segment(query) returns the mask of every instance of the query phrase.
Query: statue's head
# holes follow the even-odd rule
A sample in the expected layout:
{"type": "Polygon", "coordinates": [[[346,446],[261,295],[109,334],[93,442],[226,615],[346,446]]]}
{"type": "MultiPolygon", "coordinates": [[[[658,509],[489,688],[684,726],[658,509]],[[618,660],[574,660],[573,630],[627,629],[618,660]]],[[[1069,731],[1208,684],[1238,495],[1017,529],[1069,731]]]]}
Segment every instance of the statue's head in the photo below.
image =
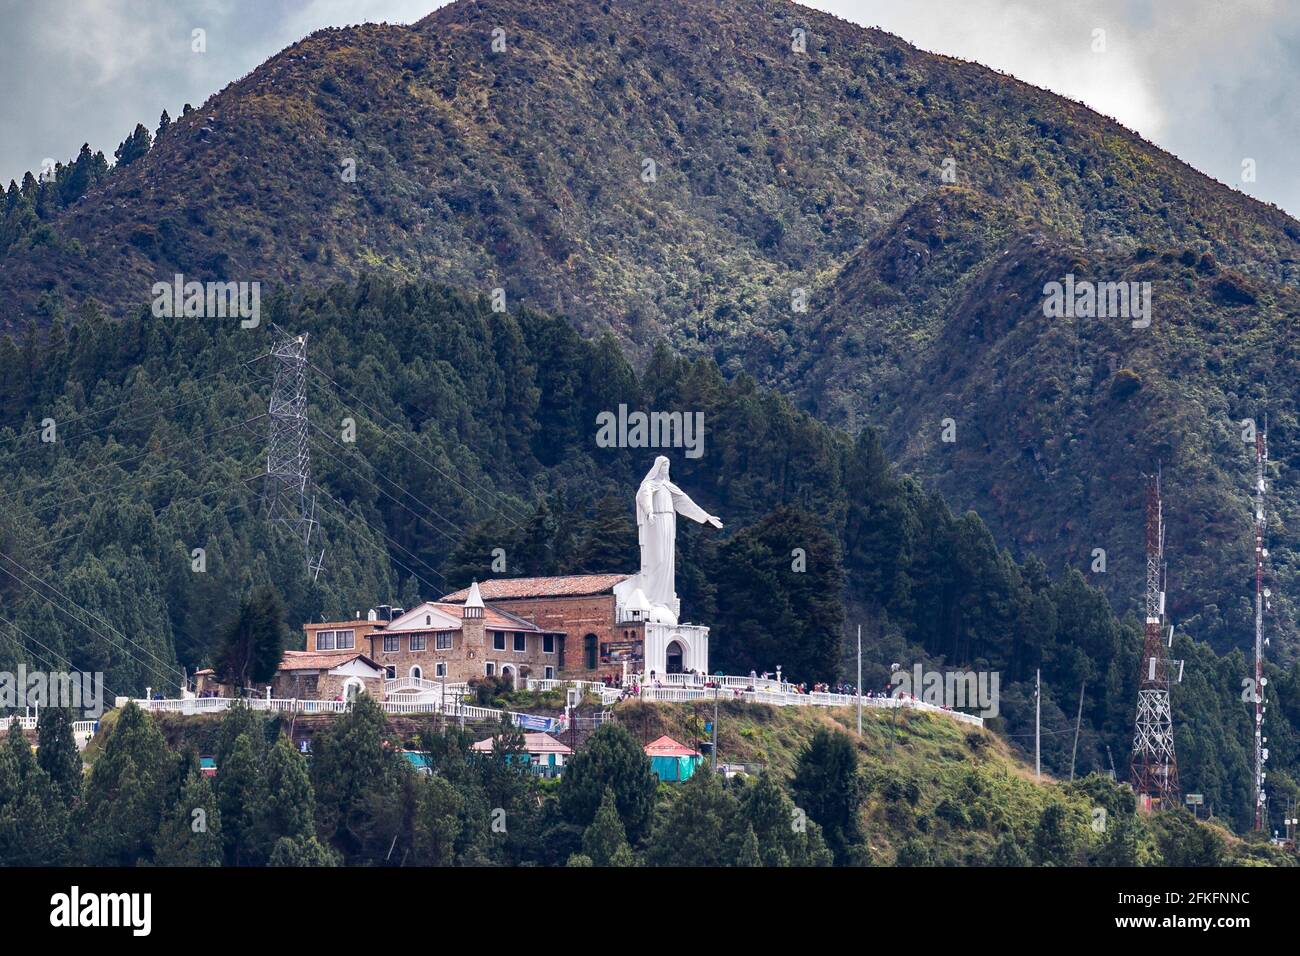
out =
{"type": "Polygon", "coordinates": [[[670,465],[669,460],[666,456],[659,456],[655,458],[653,472],[657,478],[666,479],[669,477],[669,469],[670,465]]]}

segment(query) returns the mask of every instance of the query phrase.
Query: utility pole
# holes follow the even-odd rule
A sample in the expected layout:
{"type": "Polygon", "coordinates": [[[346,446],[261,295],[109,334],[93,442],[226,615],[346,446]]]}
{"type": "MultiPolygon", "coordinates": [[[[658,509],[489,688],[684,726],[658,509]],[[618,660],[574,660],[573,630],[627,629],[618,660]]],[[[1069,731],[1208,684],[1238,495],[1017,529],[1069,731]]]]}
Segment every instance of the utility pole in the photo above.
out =
{"type": "MultiPolygon", "coordinates": [[[[1146,502],[1146,572],[1144,642],[1131,767],[1133,787],[1144,809],[1169,808],[1178,805],[1179,786],[1174,741],[1170,690],[1172,685],[1181,681],[1183,662],[1168,659],[1164,629],[1166,596],[1163,584],[1164,568],[1164,531],[1159,471],[1148,479],[1146,502]]],[[[1172,627],[1168,639],[1172,643],[1172,627]]]]}
{"type": "Polygon", "coordinates": [[[1035,712],[1035,751],[1036,777],[1041,780],[1041,669],[1036,669],[1035,712]]]}
{"type": "Polygon", "coordinates": [[[718,756],[718,718],[719,714],[718,701],[719,685],[715,680],[715,711],[712,732],[712,756],[715,773],[721,773],[721,768],[718,756]]]}
{"type": "Polygon", "coordinates": [[[861,624],[859,624],[857,630],[857,695],[858,699],[857,704],[857,731],[860,738],[862,735],[862,719],[863,715],[862,688],[862,655],[861,624]]]}
{"type": "Polygon", "coordinates": [[[1267,419],[1263,428],[1257,430],[1255,437],[1256,465],[1255,510],[1255,621],[1254,663],[1254,831],[1266,830],[1266,795],[1264,789],[1266,752],[1263,735],[1264,699],[1263,653],[1266,641],[1263,636],[1263,615],[1271,593],[1264,585],[1265,561],[1267,554],[1265,543],[1266,517],[1265,513],[1267,445],[1266,440],[1267,419]]]}
{"type": "Polygon", "coordinates": [[[1075,764],[1081,721],[1081,715],[1084,697],[1084,691],[1086,686],[1086,682],[1081,684],[1079,704],[1076,719],[1076,727],[1072,751],[1070,777],[1071,783],[1074,779],[1075,771],[1075,764]]]}

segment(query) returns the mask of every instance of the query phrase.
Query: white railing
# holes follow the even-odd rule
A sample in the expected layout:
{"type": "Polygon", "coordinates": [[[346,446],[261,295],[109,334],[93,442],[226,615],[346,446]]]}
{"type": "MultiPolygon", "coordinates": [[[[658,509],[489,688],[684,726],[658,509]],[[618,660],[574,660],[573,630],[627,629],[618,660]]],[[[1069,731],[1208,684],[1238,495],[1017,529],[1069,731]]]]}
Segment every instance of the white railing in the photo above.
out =
{"type": "Polygon", "coordinates": [[[601,682],[577,680],[525,678],[524,683],[524,689],[536,692],[545,692],[573,687],[585,693],[591,693],[598,696],[603,706],[609,706],[622,698],[624,692],[621,688],[609,686],[601,682]]]}
{"type": "Polygon", "coordinates": [[[385,681],[384,690],[385,698],[397,694],[425,694],[431,692],[440,694],[444,692],[449,696],[463,696],[469,692],[468,682],[445,682],[412,677],[404,677],[385,681]]]}
{"type": "MultiPolygon", "coordinates": [[[[686,702],[729,699],[783,706],[857,707],[859,698],[855,695],[820,692],[802,694],[788,691],[744,690],[733,683],[728,686],[727,679],[710,678],[718,687],[706,687],[698,685],[678,686],[659,684],[642,686],[639,691],[640,700],[670,702],[686,702]]],[[[904,708],[946,715],[960,722],[978,726],[983,726],[983,719],[979,716],[947,709],[912,698],[903,698],[862,696],[861,701],[864,708],[893,709],[904,708]]],[[[736,678],[747,686],[749,682],[748,678],[736,678]]],[[[681,675],[667,675],[674,678],[681,675]]]]}
{"type": "MultiPolygon", "coordinates": [[[[157,713],[199,714],[225,711],[238,702],[246,703],[252,710],[281,713],[324,714],[345,713],[350,707],[349,701],[260,698],[201,698],[181,700],[134,699],[134,703],[144,710],[157,713]]],[[[514,723],[521,725],[545,724],[553,731],[564,726],[563,718],[528,714],[470,705],[461,700],[448,698],[444,715],[471,721],[499,721],[506,713],[514,723]]],[[[385,712],[394,715],[444,713],[443,702],[439,697],[431,700],[390,700],[380,703],[385,712]]],[[[18,718],[26,728],[35,727],[35,718],[18,718]]],[[[124,706],[128,698],[118,698],[117,706],[124,706]]],[[[7,722],[0,722],[0,726],[7,726],[7,722]]]]}
{"type": "Polygon", "coordinates": [[[12,725],[16,722],[19,727],[24,730],[34,730],[37,725],[37,718],[29,716],[14,716],[6,718],[0,718],[0,731],[8,731],[12,725]]]}
{"type": "Polygon", "coordinates": [[[73,730],[74,738],[80,738],[84,736],[88,739],[94,735],[97,731],[99,724],[98,720],[85,720],[73,722],[73,730]]]}

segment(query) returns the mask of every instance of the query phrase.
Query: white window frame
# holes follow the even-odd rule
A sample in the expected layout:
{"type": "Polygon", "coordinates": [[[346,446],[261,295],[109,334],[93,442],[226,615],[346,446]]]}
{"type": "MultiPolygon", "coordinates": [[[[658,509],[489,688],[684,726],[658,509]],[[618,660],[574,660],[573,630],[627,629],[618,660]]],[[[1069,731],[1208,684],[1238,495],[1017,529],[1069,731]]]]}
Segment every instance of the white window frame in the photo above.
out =
{"type": "Polygon", "coordinates": [[[409,640],[409,648],[411,652],[423,651],[427,650],[427,634],[411,634],[409,640]],[[417,641],[419,642],[417,647],[417,641]]]}
{"type": "Polygon", "coordinates": [[[512,643],[513,653],[519,654],[523,654],[527,652],[527,636],[526,632],[513,632],[513,636],[512,643]]]}
{"type": "Polygon", "coordinates": [[[553,680],[555,675],[555,667],[547,664],[544,668],[544,680],[553,680]]]}
{"type": "Polygon", "coordinates": [[[435,664],[435,678],[445,678],[447,675],[447,662],[443,661],[437,661],[435,664]]]}
{"type": "Polygon", "coordinates": [[[408,677],[416,679],[423,679],[423,671],[421,665],[415,664],[417,665],[412,665],[408,671],[408,677]]]}
{"type": "Polygon", "coordinates": [[[335,650],[335,632],[331,630],[324,630],[316,632],[316,651],[335,650]]]}
{"type": "Polygon", "coordinates": [[[355,631],[351,629],[339,630],[334,632],[335,640],[335,648],[341,650],[355,649],[355,631]],[[344,635],[346,635],[347,645],[343,644],[344,635]]]}
{"type": "Polygon", "coordinates": [[[383,653],[396,653],[400,652],[400,635],[394,634],[383,635],[383,653]],[[392,646],[388,646],[391,640],[392,646]]]}
{"type": "Polygon", "coordinates": [[[544,634],[542,637],[542,641],[543,653],[552,655],[556,653],[555,646],[555,636],[552,634],[544,634]]]}
{"type": "Polygon", "coordinates": [[[449,650],[453,649],[453,633],[449,631],[445,632],[436,632],[435,650],[449,650]]]}
{"type": "Polygon", "coordinates": [[[485,676],[496,676],[497,671],[496,662],[494,661],[484,661],[484,669],[485,676]]]}
{"type": "Polygon", "coordinates": [[[385,680],[396,680],[396,669],[395,665],[385,665],[385,680]]]}
{"type": "Polygon", "coordinates": [[[506,645],[505,632],[499,631],[493,631],[493,650],[498,651],[506,651],[506,645]],[[498,641],[500,642],[498,646],[498,641]]]}

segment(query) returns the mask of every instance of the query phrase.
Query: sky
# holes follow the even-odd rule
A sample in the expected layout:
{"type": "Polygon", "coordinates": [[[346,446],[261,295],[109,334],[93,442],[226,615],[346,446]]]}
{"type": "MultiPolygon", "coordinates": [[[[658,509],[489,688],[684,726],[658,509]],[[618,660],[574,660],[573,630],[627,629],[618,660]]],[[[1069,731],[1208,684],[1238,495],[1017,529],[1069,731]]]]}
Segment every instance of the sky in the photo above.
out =
{"type": "MultiPolygon", "coordinates": [[[[1300,141],[1300,49],[1300,3],[1295,0],[812,0],[808,4],[859,24],[882,28],[923,49],[979,62],[1078,101],[1123,123],[1202,172],[1300,216],[1300,181],[1293,162],[1300,141]]],[[[138,121],[153,129],[163,108],[176,117],[185,101],[197,105],[283,48],[318,28],[364,22],[411,23],[444,3],[437,0],[0,0],[0,184],[50,160],[68,161],[86,141],[109,157],[138,121]],[[192,51],[192,30],[205,30],[206,51],[192,51]]]]}

